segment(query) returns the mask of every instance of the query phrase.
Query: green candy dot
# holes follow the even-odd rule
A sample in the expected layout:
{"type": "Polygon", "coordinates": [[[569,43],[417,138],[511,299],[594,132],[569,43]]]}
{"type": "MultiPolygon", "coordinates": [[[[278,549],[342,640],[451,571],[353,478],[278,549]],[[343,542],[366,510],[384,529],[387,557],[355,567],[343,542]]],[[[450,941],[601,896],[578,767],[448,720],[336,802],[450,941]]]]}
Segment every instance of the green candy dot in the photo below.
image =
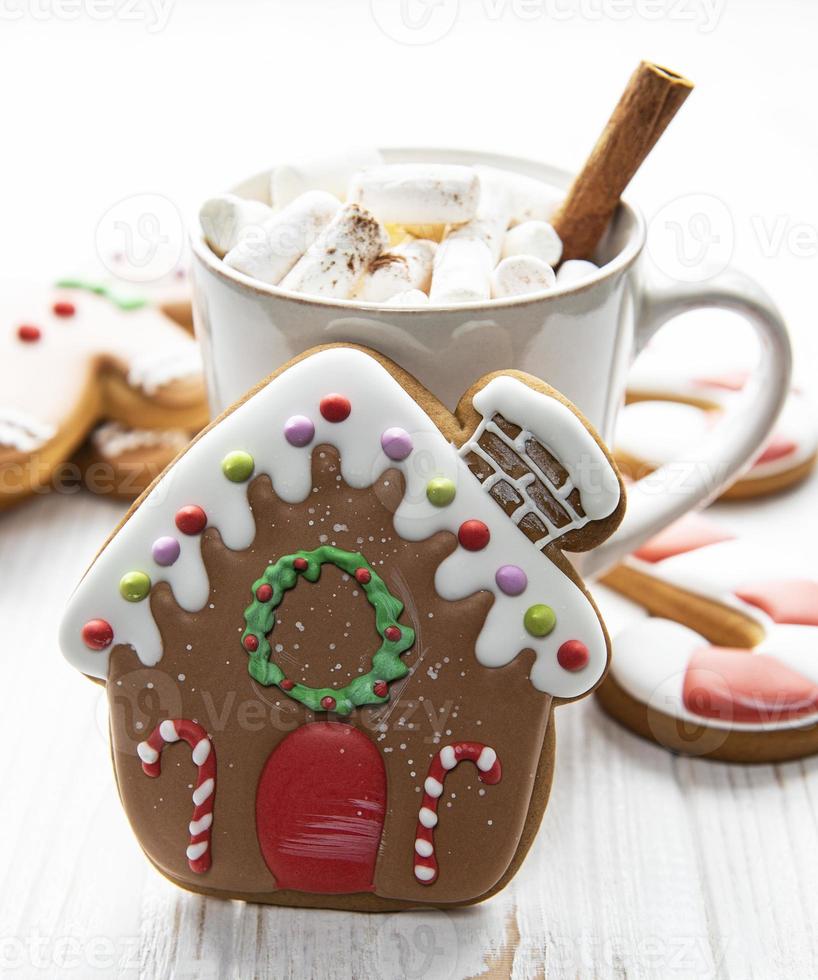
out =
{"type": "Polygon", "coordinates": [[[554,628],[556,624],[556,616],[552,608],[544,604],[537,604],[528,608],[524,616],[524,624],[527,631],[532,635],[538,637],[542,637],[548,635],[554,628]]]}
{"type": "Polygon", "coordinates": [[[441,507],[447,506],[454,500],[456,493],[455,483],[451,479],[444,477],[436,477],[429,481],[426,490],[427,498],[434,506],[441,507]]]}
{"type": "Polygon", "coordinates": [[[254,459],[250,454],[242,451],[235,451],[228,454],[223,460],[221,464],[223,473],[230,481],[239,483],[248,480],[254,469],[254,459]]]}
{"type": "Polygon", "coordinates": [[[151,581],[148,575],[142,572],[134,571],[126,573],[121,579],[119,587],[121,595],[129,602],[138,602],[144,600],[150,592],[151,586],[151,581]]]}

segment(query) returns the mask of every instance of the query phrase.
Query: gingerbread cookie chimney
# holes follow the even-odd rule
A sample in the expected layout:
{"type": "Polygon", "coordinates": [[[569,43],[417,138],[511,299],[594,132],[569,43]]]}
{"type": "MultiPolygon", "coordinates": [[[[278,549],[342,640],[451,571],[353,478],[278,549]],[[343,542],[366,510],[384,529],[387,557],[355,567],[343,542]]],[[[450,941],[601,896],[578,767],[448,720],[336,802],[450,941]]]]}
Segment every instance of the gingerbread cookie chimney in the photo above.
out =
{"type": "Polygon", "coordinates": [[[374,910],[473,903],[502,888],[521,862],[544,810],[553,770],[553,705],[589,694],[606,672],[610,644],[596,608],[559,547],[589,548],[613,532],[624,511],[624,492],[610,457],[584,419],[553,390],[527,376],[505,372],[482,379],[465,395],[454,416],[392,363],[360,347],[332,346],[311,351],[281,370],[208,428],[144,495],[99,555],[70,601],[60,636],[65,655],[79,670],[107,684],[116,775],[124,807],[147,856],[167,877],[188,888],[224,897],[271,903],[374,910]]]}

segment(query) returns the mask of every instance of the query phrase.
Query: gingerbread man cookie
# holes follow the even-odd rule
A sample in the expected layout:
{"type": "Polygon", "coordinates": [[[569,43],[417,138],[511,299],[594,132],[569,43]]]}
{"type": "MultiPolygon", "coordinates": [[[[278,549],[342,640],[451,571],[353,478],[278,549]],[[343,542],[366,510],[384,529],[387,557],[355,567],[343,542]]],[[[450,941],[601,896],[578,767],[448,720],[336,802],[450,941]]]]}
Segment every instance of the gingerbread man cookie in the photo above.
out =
{"type": "Polygon", "coordinates": [[[180,261],[163,274],[147,280],[142,279],[145,270],[121,251],[111,251],[105,255],[103,261],[90,262],[85,271],[63,278],[57,285],[64,288],[81,288],[104,293],[123,308],[134,309],[150,305],[159,310],[192,333],[193,325],[190,274],[186,261],[180,261]]]}
{"type": "Polygon", "coordinates": [[[196,433],[182,429],[145,429],[131,428],[116,422],[105,422],[97,427],[74,458],[79,468],[83,487],[96,494],[122,500],[134,500],[149,487],[153,481],[189,443],[196,433]]]}
{"type": "Polygon", "coordinates": [[[15,285],[4,287],[2,332],[0,342],[0,509],[48,486],[52,473],[76,450],[98,419],[108,418],[139,428],[199,428],[208,418],[198,347],[188,332],[157,309],[144,303],[122,304],[103,287],[48,289],[15,285]]]}
{"type": "Polygon", "coordinates": [[[315,349],[284,367],[203,432],[136,506],[96,559],[71,600],[60,632],[63,651],[75,668],[107,684],[116,775],[123,804],[148,858],[172,881],[213,895],[270,903],[373,910],[475,903],[496,891],[513,876],[533,837],[546,803],[553,767],[553,706],[590,693],[606,672],[610,647],[599,613],[560,548],[583,550],[612,534],[624,511],[624,492],[612,462],[585,420],[554,391],[529,376],[506,372],[482,379],[465,395],[454,416],[394,364],[362,348],[339,345],[315,349]]]}
{"type": "Polygon", "coordinates": [[[783,546],[771,551],[767,541],[736,538],[708,519],[695,515],[682,520],[658,536],[605,578],[606,584],[638,602],[656,616],[631,623],[615,634],[612,670],[597,695],[607,711],[634,731],[677,751],[730,761],[769,762],[801,757],[818,751],[818,576],[812,561],[783,546]]]}

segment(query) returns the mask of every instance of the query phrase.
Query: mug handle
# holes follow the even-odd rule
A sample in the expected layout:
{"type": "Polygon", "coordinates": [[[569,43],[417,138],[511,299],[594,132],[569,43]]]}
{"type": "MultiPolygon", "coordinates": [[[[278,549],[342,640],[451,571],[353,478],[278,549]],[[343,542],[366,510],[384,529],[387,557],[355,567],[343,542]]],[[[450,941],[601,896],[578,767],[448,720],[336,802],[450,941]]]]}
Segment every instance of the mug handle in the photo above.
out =
{"type": "Polygon", "coordinates": [[[649,286],[643,294],[635,342],[636,354],[669,319],[697,308],[720,308],[738,313],[752,324],[761,343],[761,355],[757,366],[732,408],[724,413],[703,442],[678,459],[663,466],[629,487],[627,509],[621,527],[611,538],[583,557],[583,575],[599,575],[689,510],[711,503],[749,465],[768,437],[789,392],[792,361],[791,349],[786,327],[779,310],[757,282],[729,268],[703,283],[668,282],[649,286]]]}

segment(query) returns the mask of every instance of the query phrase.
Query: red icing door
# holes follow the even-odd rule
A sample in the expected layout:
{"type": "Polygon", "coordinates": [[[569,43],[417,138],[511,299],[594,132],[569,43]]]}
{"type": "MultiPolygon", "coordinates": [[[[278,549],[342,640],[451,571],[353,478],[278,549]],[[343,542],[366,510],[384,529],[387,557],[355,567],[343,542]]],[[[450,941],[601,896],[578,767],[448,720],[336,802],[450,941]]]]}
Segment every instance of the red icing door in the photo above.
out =
{"type": "Polygon", "coordinates": [[[270,755],[261,774],[256,801],[257,832],[263,857],[279,888],[315,893],[340,894],[372,890],[375,864],[383,826],[386,798],[386,776],[381,756],[368,737],[348,724],[317,722],[305,725],[286,737],[270,755]]]}

